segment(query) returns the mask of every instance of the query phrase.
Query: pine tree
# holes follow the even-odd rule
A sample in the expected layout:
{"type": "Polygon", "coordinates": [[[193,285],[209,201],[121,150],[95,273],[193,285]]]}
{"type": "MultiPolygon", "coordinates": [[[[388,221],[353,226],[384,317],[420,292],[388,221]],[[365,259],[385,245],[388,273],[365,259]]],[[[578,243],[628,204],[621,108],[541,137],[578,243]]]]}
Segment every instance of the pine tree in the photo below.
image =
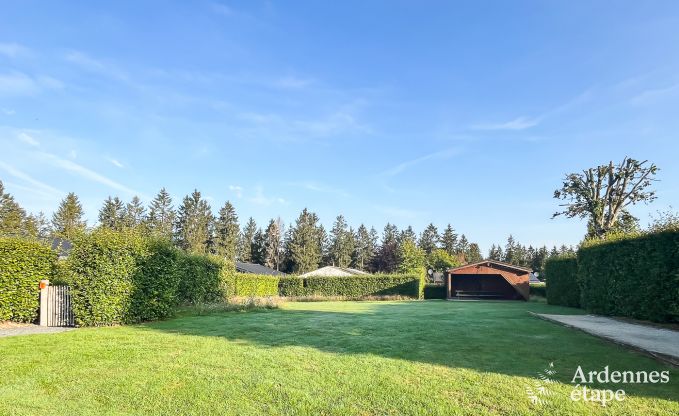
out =
{"type": "Polygon", "coordinates": [[[125,226],[129,228],[134,228],[141,227],[145,223],[146,219],[146,211],[141,201],[138,196],[134,196],[130,202],[126,204],[125,209],[125,226]]]}
{"type": "Polygon", "coordinates": [[[205,200],[201,198],[201,194],[197,189],[190,195],[188,195],[183,199],[182,204],[179,208],[175,224],[175,229],[174,236],[177,246],[187,251],[197,253],[210,253],[213,243],[213,218],[210,206],[205,200]]]}
{"type": "Polygon", "coordinates": [[[62,200],[57,210],[53,215],[52,220],[53,236],[68,240],[72,239],[79,234],[85,231],[86,227],[86,223],[82,206],[78,198],[72,191],[62,200]]]}
{"type": "Polygon", "coordinates": [[[25,210],[16,202],[11,194],[5,192],[4,185],[0,180],[0,236],[19,236],[27,234],[25,227],[27,218],[25,210]]]}
{"type": "Polygon", "coordinates": [[[442,249],[452,256],[456,255],[456,250],[458,242],[457,241],[458,237],[450,223],[448,224],[443,233],[440,240],[442,249]]]}
{"type": "Polygon", "coordinates": [[[238,248],[239,228],[238,218],[235,209],[228,200],[220,210],[215,226],[215,248],[216,254],[221,256],[231,261],[235,261],[238,248]]]}
{"type": "Polygon", "coordinates": [[[490,260],[501,261],[503,260],[503,252],[501,247],[494,244],[493,244],[490,249],[488,257],[490,260]]]}
{"type": "Polygon", "coordinates": [[[101,227],[110,228],[116,230],[121,230],[125,223],[125,208],[123,202],[118,197],[112,198],[110,196],[105,200],[101,209],[100,209],[98,218],[101,227]]]}
{"type": "Polygon", "coordinates": [[[353,232],[348,229],[347,223],[343,216],[338,215],[330,234],[329,255],[332,265],[340,267],[348,267],[351,263],[351,259],[354,248],[353,232]]]}
{"type": "Polygon", "coordinates": [[[262,232],[261,228],[258,228],[254,235],[252,247],[251,251],[252,259],[252,263],[263,265],[266,261],[266,233],[262,232]]]}
{"type": "Polygon", "coordinates": [[[437,227],[430,223],[421,234],[418,244],[419,248],[423,249],[427,255],[437,248],[439,241],[439,236],[438,232],[437,227]]]}
{"type": "MultiPolygon", "coordinates": [[[[469,247],[469,243],[465,235],[463,233],[459,238],[456,250],[456,255],[464,257],[465,253],[467,253],[469,247]]],[[[465,261],[466,263],[466,258],[465,261]]]]}
{"type": "Polygon", "coordinates": [[[512,235],[510,235],[507,240],[507,242],[505,246],[503,262],[507,263],[512,264],[517,260],[517,245],[512,235]]]}
{"type": "Polygon", "coordinates": [[[292,265],[292,270],[296,273],[305,273],[313,270],[317,268],[321,260],[321,241],[319,229],[317,225],[317,216],[309,211],[305,208],[297,219],[294,227],[291,231],[291,238],[289,243],[290,257],[292,265]]]}
{"type": "Polygon", "coordinates": [[[24,229],[25,229],[25,234],[27,237],[34,238],[41,240],[47,240],[51,234],[51,230],[49,222],[42,211],[36,215],[31,214],[26,217],[24,229]]]}
{"type": "Polygon", "coordinates": [[[483,260],[479,246],[475,243],[470,243],[467,251],[465,257],[468,263],[475,263],[479,262],[483,260]]]}
{"type": "Polygon", "coordinates": [[[283,245],[282,236],[283,223],[279,217],[278,219],[270,221],[265,233],[265,260],[264,265],[279,271],[281,266],[282,243],[283,245]]]}
{"type": "Polygon", "coordinates": [[[381,243],[376,255],[373,268],[377,271],[387,273],[391,273],[395,272],[398,266],[398,238],[399,236],[397,227],[389,223],[388,222],[384,229],[381,243]]]}
{"type": "MultiPolygon", "coordinates": [[[[330,255],[330,241],[327,233],[324,226],[320,223],[316,228],[316,232],[321,255],[319,266],[323,266],[331,264],[332,262],[330,255]]],[[[318,222],[318,218],[315,213],[312,213],[312,221],[318,222]]]]}
{"type": "MultiPolygon", "coordinates": [[[[355,240],[355,244],[353,256],[352,266],[360,270],[364,270],[368,269],[374,255],[375,247],[375,242],[372,238],[370,233],[365,225],[361,224],[356,232],[354,239],[355,240]]],[[[374,229],[371,230],[376,234],[374,229]]]]}
{"type": "Polygon", "coordinates": [[[162,188],[149,206],[148,225],[150,231],[152,235],[162,238],[172,239],[173,229],[176,214],[172,205],[172,200],[165,188],[162,188]]]}
{"type": "Polygon", "coordinates": [[[410,241],[414,243],[417,243],[417,236],[415,232],[412,227],[412,226],[409,225],[405,230],[401,231],[399,238],[399,245],[403,244],[406,241],[410,241]]]}
{"type": "Polygon", "coordinates": [[[239,248],[239,257],[240,261],[248,263],[253,263],[257,254],[253,252],[253,246],[255,242],[255,236],[258,230],[257,225],[254,219],[251,216],[243,229],[240,237],[239,248]]]}

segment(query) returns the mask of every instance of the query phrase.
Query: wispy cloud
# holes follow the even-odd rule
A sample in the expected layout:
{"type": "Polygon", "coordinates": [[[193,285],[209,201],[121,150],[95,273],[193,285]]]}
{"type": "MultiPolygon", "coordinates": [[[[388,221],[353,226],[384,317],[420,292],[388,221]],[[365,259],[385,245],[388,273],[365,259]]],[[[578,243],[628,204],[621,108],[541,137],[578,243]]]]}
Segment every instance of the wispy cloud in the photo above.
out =
{"type": "Polygon", "coordinates": [[[235,194],[237,198],[241,198],[242,197],[243,189],[241,186],[233,185],[229,185],[229,190],[235,193],[235,194]]]}
{"type": "Polygon", "coordinates": [[[58,189],[38,180],[34,178],[28,174],[4,162],[0,162],[0,167],[4,170],[9,174],[14,177],[32,185],[37,188],[43,192],[49,193],[53,195],[62,195],[65,193],[58,189]]]}
{"type": "Polygon", "coordinates": [[[412,220],[417,218],[423,215],[423,213],[418,211],[397,207],[393,206],[375,205],[374,208],[378,211],[392,218],[408,220],[412,220]]]}
{"type": "Polygon", "coordinates": [[[241,113],[238,118],[247,123],[246,129],[255,133],[259,136],[270,137],[285,141],[300,141],[325,138],[343,134],[370,133],[371,129],[358,121],[353,114],[345,111],[338,111],[316,119],[299,119],[283,116],[279,114],[241,113]]]}
{"type": "Polygon", "coordinates": [[[420,157],[403,162],[387,170],[383,171],[381,175],[389,177],[394,176],[408,169],[427,161],[436,160],[444,160],[454,156],[460,154],[460,149],[456,148],[449,148],[440,151],[421,156],[420,157]]]}
{"type": "Polygon", "coordinates": [[[231,16],[234,14],[234,10],[232,9],[228,6],[224,4],[216,2],[212,2],[211,4],[210,2],[210,9],[217,14],[224,16],[231,16]]]}
{"type": "Polygon", "coordinates": [[[108,161],[115,166],[122,169],[123,167],[124,169],[124,165],[116,159],[114,158],[108,158],[108,161]]]}
{"type": "Polygon", "coordinates": [[[9,116],[16,114],[15,110],[6,108],[1,108],[0,111],[3,114],[9,116]]]}
{"type": "Polygon", "coordinates": [[[305,189],[310,191],[322,193],[330,194],[342,197],[348,197],[351,195],[343,190],[339,189],[314,181],[302,181],[300,182],[290,182],[289,185],[305,189]]]}
{"type": "Polygon", "coordinates": [[[247,198],[248,201],[256,205],[260,205],[267,206],[277,203],[285,205],[287,202],[284,198],[278,197],[270,197],[265,195],[262,187],[258,185],[255,189],[254,196],[247,198]]]}
{"type": "Polygon", "coordinates": [[[49,153],[39,153],[42,157],[54,166],[70,172],[85,179],[93,181],[123,192],[134,195],[140,195],[140,193],[116,181],[74,162],[49,153]]]}
{"type": "Polygon", "coordinates": [[[679,83],[675,83],[664,87],[658,88],[654,88],[645,90],[633,97],[629,102],[635,105],[641,105],[650,104],[658,100],[675,95],[679,95],[679,83]]]}
{"type": "Polygon", "coordinates": [[[478,124],[471,126],[471,130],[522,130],[530,128],[535,126],[539,124],[540,118],[518,117],[514,119],[506,122],[496,123],[478,124]]]}
{"type": "Polygon", "coordinates": [[[0,54],[12,59],[24,57],[27,57],[31,55],[30,49],[22,45],[15,43],[0,43],[0,54]]]}
{"type": "Polygon", "coordinates": [[[17,96],[34,95],[39,93],[45,89],[58,89],[63,88],[63,83],[57,79],[47,76],[42,75],[33,77],[21,72],[13,71],[4,74],[0,74],[0,96],[17,96]]]}
{"type": "Polygon", "coordinates": [[[26,132],[20,132],[17,134],[17,138],[21,141],[32,146],[38,147],[40,144],[35,138],[26,132]]]}
{"type": "Polygon", "coordinates": [[[314,83],[314,79],[300,78],[292,76],[288,76],[279,79],[273,84],[276,86],[282,88],[294,89],[303,88],[308,86],[314,83]]]}
{"type": "Polygon", "coordinates": [[[103,61],[99,59],[92,57],[85,53],[80,51],[71,51],[65,54],[64,59],[69,62],[78,66],[85,70],[121,81],[129,81],[128,75],[122,70],[118,68],[112,63],[103,61]]]}

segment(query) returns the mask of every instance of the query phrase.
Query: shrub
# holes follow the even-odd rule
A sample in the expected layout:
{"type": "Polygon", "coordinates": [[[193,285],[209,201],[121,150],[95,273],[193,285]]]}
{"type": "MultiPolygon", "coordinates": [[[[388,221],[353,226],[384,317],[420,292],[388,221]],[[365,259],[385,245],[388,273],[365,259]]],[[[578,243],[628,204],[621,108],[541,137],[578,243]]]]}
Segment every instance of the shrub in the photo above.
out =
{"type": "Polygon", "coordinates": [[[52,275],[57,256],[50,248],[36,241],[32,241],[19,238],[0,238],[0,320],[10,320],[20,322],[33,322],[37,317],[39,302],[39,281],[43,279],[49,279],[52,275]]]}
{"type": "Polygon", "coordinates": [[[278,296],[279,277],[266,275],[242,274],[238,274],[235,278],[235,285],[234,296],[241,297],[257,297],[278,296]]]}
{"type": "Polygon", "coordinates": [[[546,291],[546,284],[544,283],[533,283],[529,285],[530,289],[529,288],[531,297],[532,296],[536,296],[545,297],[547,296],[546,291]]]}
{"type": "Polygon", "coordinates": [[[401,275],[388,275],[324,276],[311,276],[306,278],[294,277],[284,277],[279,280],[279,295],[289,297],[326,296],[356,298],[371,296],[400,296],[418,299],[422,298],[424,287],[422,276],[409,274],[401,275]]]}
{"type": "Polygon", "coordinates": [[[424,299],[446,299],[446,285],[434,285],[428,284],[424,286],[424,299]]]}
{"type": "Polygon", "coordinates": [[[217,256],[202,255],[196,254],[183,254],[180,263],[180,269],[181,279],[179,287],[179,299],[181,303],[189,304],[218,302],[222,300],[226,297],[235,295],[235,269],[234,265],[217,256]]]}
{"type": "Polygon", "coordinates": [[[548,259],[545,266],[545,272],[547,284],[546,292],[547,296],[547,302],[550,304],[574,307],[580,307],[580,288],[577,280],[577,261],[575,257],[571,255],[565,255],[548,259]]]}
{"type": "MultiPolygon", "coordinates": [[[[578,252],[578,276],[582,289],[582,303],[585,308],[594,313],[609,315],[623,316],[660,322],[679,322],[679,231],[668,230],[634,237],[615,236],[605,240],[587,241],[578,252]]],[[[552,289],[550,280],[548,293],[552,289]]]]}

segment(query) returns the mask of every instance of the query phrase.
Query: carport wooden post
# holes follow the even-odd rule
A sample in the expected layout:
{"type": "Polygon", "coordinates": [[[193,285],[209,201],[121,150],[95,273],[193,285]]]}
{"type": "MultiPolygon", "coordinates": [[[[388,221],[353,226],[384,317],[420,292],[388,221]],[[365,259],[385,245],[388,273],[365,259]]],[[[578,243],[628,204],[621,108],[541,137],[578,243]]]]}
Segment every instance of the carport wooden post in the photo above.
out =
{"type": "Polygon", "coordinates": [[[451,299],[452,297],[452,284],[451,286],[452,273],[448,272],[446,272],[446,283],[447,295],[447,299],[451,299]]]}
{"type": "Polygon", "coordinates": [[[40,313],[39,326],[48,326],[48,309],[47,305],[48,301],[48,294],[49,280],[41,280],[39,285],[40,289],[39,299],[40,305],[39,310],[40,308],[40,313]]]}

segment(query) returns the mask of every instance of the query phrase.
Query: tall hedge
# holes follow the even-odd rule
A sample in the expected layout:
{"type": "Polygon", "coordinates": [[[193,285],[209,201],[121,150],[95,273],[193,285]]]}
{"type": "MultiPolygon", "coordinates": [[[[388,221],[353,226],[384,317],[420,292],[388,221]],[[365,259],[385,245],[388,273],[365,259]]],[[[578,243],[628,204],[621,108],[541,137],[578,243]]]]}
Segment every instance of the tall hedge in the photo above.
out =
{"type": "Polygon", "coordinates": [[[279,292],[281,296],[297,297],[302,296],[340,296],[354,298],[370,296],[400,296],[421,299],[424,288],[421,277],[416,275],[357,275],[353,276],[311,276],[306,278],[294,277],[280,277],[279,292]]]}
{"type": "Polygon", "coordinates": [[[44,244],[34,241],[11,237],[2,237],[0,241],[0,320],[10,320],[18,322],[31,322],[37,319],[39,304],[39,280],[51,278],[57,254],[44,244]]]}
{"type": "Polygon", "coordinates": [[[221,300],[226,296],[230,296],[235,295],[234,286],[235,267],[220,257],[195,254],[183,254],[180,262],[181,274],[181,279],[178,296],[181,303],[190,304],[216,302],[221,300]]]}
{"type": "Polygon", "coordinates": [[[446,285],[440,285],[428,284],[424,286],[424,299],[446,299],[446,285]]]}
{"type": "Polygon", "coordinates": [[[576,256],[562,255],[564,256],[553,257],[547,260],[545,267],[545,273],[547,284],[547,302],[550,304],[574,307],[580,307],[580,287],[578,283],[577,274],[578,267],[576,256]]]}
{"type": "Polygon", "coordinates": [[[234,296],[260,297],[269,296],[278,296],[279,277],[267,275],[239,274],[234,279],[235,285],[234,292],[234,296]]]}
{"type": "Polygon", "coordinates": [[[578,276],[582,289],[582,302],[584,307],[594,313],[635,318],[660,322],[679,322],[679,231],[665,231],[657,233],[647,234],[632,238],[628,237],[609,241],[593,241],[585,243],[578,253],[578,276]]]}
{"type": "Polygon", "coordinates": [[[62,277],[71,286],[73,310],[76,324],[80,326],[97,326],[130,323],[167,318],[173,314],[176,306],[181,302],[180,289],[185,277],[182,261],[186,255],[166,241],[150,239],[132,230],[118,232],[106,229],[98,229],[77,239],[68,259],[63,267],[62,277]]]}

